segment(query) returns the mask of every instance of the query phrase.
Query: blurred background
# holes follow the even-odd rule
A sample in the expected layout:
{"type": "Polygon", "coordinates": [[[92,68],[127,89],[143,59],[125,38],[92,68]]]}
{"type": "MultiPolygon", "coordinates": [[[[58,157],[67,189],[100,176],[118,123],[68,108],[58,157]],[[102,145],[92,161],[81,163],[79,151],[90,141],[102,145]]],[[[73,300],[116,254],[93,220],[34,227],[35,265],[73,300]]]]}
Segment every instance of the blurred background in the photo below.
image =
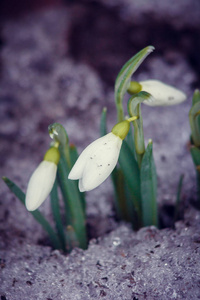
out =
{"type": "MultiPolygon", "coordinates": [[[[200,6],[198,0],[180,0],[175,2],[171,0],[166,3],[161,3],[157,0],[124,0],[126,1],[118,0],[98,0],[94,1],[90,0],[15,0],[1,0],[0,7],[1,26],[7,20],[11,19],[20,20],[24,16],[35,12],[66,7],[69,11],[70,24],[69,35],[69,46],[68,53],[77,61],[83,61],[93,66],[100,74],[107,84],[113,84],[116,74],[126,59],[146,45],[154,45],[158,54],[163,56],[171,65],[176,58],[175,53],[178,52],[185,56],[192,67],[197,73],[197,83],[200,84],[199,74],[200,62],[198,49],[200,45],[200,23],[199,18],[200,6]]],[[[1,33],[1,45],[5,44],[1,33]]]]}

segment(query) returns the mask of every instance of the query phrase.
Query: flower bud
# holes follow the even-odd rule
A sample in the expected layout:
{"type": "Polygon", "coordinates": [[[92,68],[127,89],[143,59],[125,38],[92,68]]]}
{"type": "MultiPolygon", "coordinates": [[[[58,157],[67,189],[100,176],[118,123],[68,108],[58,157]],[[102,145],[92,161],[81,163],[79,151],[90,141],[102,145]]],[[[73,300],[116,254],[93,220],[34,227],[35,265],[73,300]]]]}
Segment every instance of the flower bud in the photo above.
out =
{"type": "Polygon", "coordinates": [[[26,197],[25,201],[27,210],[32,211],[36,210],[39,206],[43,203],[50,193],[53,187],[55,181],[57,170],[57,165],[59,161],[60,157],[60,155],[58,149],[54,147],[51,147],[46,153],[44,157],[44,159],[39,165],[33,173],[29,181],[27,189],[26,197]]]}
{"type": "Polygon", "coordinates": [[[127,90],[128,93],[132,95],[135,94],[139,93],[142,89],[142,87],[140,83],[136,81],[131,81],[129,86],[127,90]]]}
{"type": "Polygon", "coordinates": [[[154,97],[149,98],[148,100],[144,101],[145,104],[151,106],[162,106],[175,105],[180,103],[186,100],[186,95],[181,91],[169,85],[165,84],[160,81],[156,80],[146,80],[148,81],[144,81],[140,82],[140,83],[142,87],[142,91],[145,91],[151,94],[154,97]]]}

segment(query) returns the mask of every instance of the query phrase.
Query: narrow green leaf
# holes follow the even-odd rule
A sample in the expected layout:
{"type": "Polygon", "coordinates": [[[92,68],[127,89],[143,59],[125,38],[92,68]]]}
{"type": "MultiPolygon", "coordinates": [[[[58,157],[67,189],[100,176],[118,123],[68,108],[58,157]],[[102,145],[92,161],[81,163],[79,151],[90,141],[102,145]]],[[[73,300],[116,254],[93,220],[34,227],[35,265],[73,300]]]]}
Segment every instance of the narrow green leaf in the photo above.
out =
{"type": "Polygon", "coordinates": [[[193,145],[190,149],[190,152],[195,166],[197,167],[199,166],[200,168],[200,149],[194,146],[193,145]]]}
{"type": "Polygon", "coordinates": [[[123,108],[122,104],[123,98],[128,88],[130,83],[131,77],[133,74],[148,55],[154,50],[154,46],[149,46],[143,49],[134,56],[123,66],[116,79],[115,86],[115,99],[118,115],[118,121],[122,121],[124,118],[123,108]]]}
{"type": "Polygon", "coordinates": [[[73,166],[78,158],[79,157],[77,149],[75,145],[74,144],[70,144],[69,148],[70,146],[70,158],[72,165],[73,166]]]}
{"type": "Polygon", "coordinates": [[[200,102],[200,92],[197,88],[194,92],[192,100],[192,105],[194,105],[198,102],[200,102]]]}
{"type": "Polygon", "coordinates": [[[138,216],[138,220],[140,220],[141,216],[141,212],[140,191],[140,173],[138,165],[134,157],[132,152],[129,147],[126,141],[123,141],[119,157],[119,163],[124,175],[126,181],[129,188],[134,206],[138,216]]]}
{"type": "Polygon", "coordinates": [[[143,224],[144,226],[148,226],[153,225],[158,226],[157,205],[156,196],[157,198],[157,182],[156,169],[153,157],[152,145],[152,141],[150,140],[142,160],[141,169],[141,194],[142,204],[143,220],[143,224]]]}
{"type": "MultiPolygon", "coordinates": [[[[69,147],[70,157],[71,165],[73,166],[78,158],[79,157],[78,152],[76,146],[71,144],[69,147]]],[[[86,205],[85,194],[84,192],[80,193],[79,190],[78,185],[78,181],[75,181],[77,188],[77,190],[79,194],[81,201],[81,203],[83,208],[84,216],[86,213],[86,205]]]]}
{"type": "Polygon", "coordinates": [[[134,156],[135,156],[134,142],[134,138],[133,131],[132,127],[130,127],[129,131],[125,140],[127,143],[134,156]]]}
{"type": "Polygon", "coordinates": [[[191,129],[192,137],[192,138],[194,145],[199,147],[200,145],[200,122],[199,118],[200,116],[200,102],[196,102],[191,108],[189,112],[189,120],[191,129]]]}
{"type": "MultiPolygon", "coordinates": [[[[56,234],[52,228],[49,223],[41,213],[39,210],[34,210],[36,211],[30,212],[32,215],[48,234],[51,241],[55,249],[62,249],[62,246],[56,234]]],[[[2,178],[8,187],[15,195],[21,202],[25,207],[25,195],[21,189],[13,182],[6,177],[4,177],[2,178]]]]}
{"type": "Polygon", "coordinates": [[[183,184],[184,175],[182,174],[180,177],[178,185],[177,194],[175,206],[174,217],[174,224],[177,221],[180,209],[181,195],[182,188],[183,184]]]}
{"type": "Polygon", "coordinates": [[[200,149],[194,146],[193,145],[190,149],[191,157],[192,155],[193,162],[196,168],[196,174],[197,190],[197,195],[199,202],[200,200],[200,149]]]}
{"type": "Polygon", "coordinates": [[[122,219],[128,221],[128,216],[126,204],[126,198],[124,186],[124,176],[122,170],[121,171],[120,167],[115,167],[111,175],[111,177],[113,184],[115,194],[114,201],[116,212],[119,219],[122,219]]]}
{"type": "Polygon", "coordinates": [[[106,118],[107,116],[107,109],[105,106],[102,111],[100,125],[100,136],[103,136],[107,134],[106,118]]]}
{"type": "Polygon", "coordinates": [[[58,165],[58,182],[60,186],[62,193],[67,213],[67,217],[70,216],[70,219],[67,219],[67,225],[69,225],[73,227],[77,238],[78,244],[80,248],[85,249],[87,248],[87,240],[85,224],[85,216],[82,205],[82,201],[80,196],[80,192],[77,189],[77,183],[74,181],[68,179],[68,177],[70,170],[65,157],[63,153],[61,153],[61,156],[60,161],[58,165]]]}
{"type": "Polygon", "coordinates": [[[52,212],[54,219],[54,220],[56,227],[57,233],[60,239],[62,246],[63,251],[66,251],[66,243],[65,239],[64,226],[62,220],[62,218],[60,212],[59,200],[58,196],[57,183],[57,178],[54,183],[54,185],[50,194],[51,202],[51,206],[52,212]]]}

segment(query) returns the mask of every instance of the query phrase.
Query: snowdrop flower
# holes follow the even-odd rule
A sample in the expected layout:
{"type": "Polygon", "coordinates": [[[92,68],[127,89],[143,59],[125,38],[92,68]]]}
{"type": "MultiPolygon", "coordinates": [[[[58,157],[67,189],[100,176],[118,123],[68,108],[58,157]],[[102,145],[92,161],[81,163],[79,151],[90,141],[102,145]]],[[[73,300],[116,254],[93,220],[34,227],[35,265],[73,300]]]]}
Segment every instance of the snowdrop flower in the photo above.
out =
{"type": "Polygon", "coordinates": [[[186,100],[186,95],[181,91],[169,85],[165,84],[160,81],[156,80],[145,80],[147,81],[135,82],[131,82],[128,91],[130,94],[137,93],[141,91],[144,91],[149,93],[154,97],[151,97],[143,102],[147,105],[152,106],[162,106],[175,105],[180,103],[186,100]]]}
{"type": "Polygon", "coordinates": [[[87,147],[81,154],[77,160],[70,173],[68,178],[74,180],[79,180],[79,190],[82,192],[91,190],[95,188],[105,181],[111,173],[115,167],[117,163],[123,139],[126,137],[130,128],[130,122],[136,119],[138,117],[134,117],[127,120],[121,122],[115,125],[110,133],[96,140],[87,147]]]}
{"type": "Polygon", "coordinates": [[[32,211],[36,210],[45,200],[50,193],[52,189],[53,185],[55,181],[57,169],[57,165],[59,161],[60,157],[59,150],[55,147],[51,147],[46,153],[43,160],[36,169],[32,175],[29,181],[27,189],[26,197],[25,201],[27,210],[32,211]]]}

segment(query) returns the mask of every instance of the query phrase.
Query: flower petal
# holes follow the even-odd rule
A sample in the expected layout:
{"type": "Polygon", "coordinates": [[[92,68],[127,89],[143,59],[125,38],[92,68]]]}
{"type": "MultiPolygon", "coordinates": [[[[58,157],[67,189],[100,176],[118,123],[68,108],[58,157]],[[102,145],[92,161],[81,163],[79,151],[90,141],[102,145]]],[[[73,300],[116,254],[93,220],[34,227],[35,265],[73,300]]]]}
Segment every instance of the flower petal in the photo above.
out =
{"type": "Polygon", "coordinates": [[[142,85],[142,91],[145,91],[151,94],[153,97],[148,100],[144,101],[145,104],[151,106],[165,106],[178,104],[186,100],[186,95],[181,91],[169,85],[167,85],[157,80],[146,80],[148,81],[143,81],[139,83],[142,85]]]}
{"type": "Polygon", "coordinates": [[[80,179],[82,177],[87,160],[91,159],[99,144],[103,143],[107,138],[108,135],[109,137],[111,133],[108,134],[96,140],[87,146],[82,152],[71,170],[68,177],[69,179],[74,180],[80,179]]]}
{"type": "Polygon", "coordinates": [[[42,204],[49,194],[50,193],[54,183],[56,175],[57,169],[57,165],[54,163],[47,161],[43,160],[34,172],[31,177],[29,181],[26,196],[26,206],[29,211],[31,211],[35,210],[42,204]]]}
{"type": "Polygon", "coordinates": [[[85,160],[87,156],[87,153],[85,153],[86,148],[80,155],[72,168],[68,176],[68,179],[72,180],[76,180],[81,178],[82,176],[86,161],[85,160]]]}
{"type": "Polygon", "coordinates": [[[82,177],[79,181],[79,188],[80,192],[84,192],[85,190],[82,183],[82,177]]]}
{"type": "Polygon", "coordinates": [[[88,151],[89,156],[88,157],[85,166],[82,178],[79,182],[79,186],[80,190],[84,191],[88,191],[94,189],[104,181],[106,180],[113,170],[117,163],[122,143],[121,139],[112,133],[110,133],[103,137],[97,140],[93,143],[93,147],[91,148],[92,152],[88,151]]]}

